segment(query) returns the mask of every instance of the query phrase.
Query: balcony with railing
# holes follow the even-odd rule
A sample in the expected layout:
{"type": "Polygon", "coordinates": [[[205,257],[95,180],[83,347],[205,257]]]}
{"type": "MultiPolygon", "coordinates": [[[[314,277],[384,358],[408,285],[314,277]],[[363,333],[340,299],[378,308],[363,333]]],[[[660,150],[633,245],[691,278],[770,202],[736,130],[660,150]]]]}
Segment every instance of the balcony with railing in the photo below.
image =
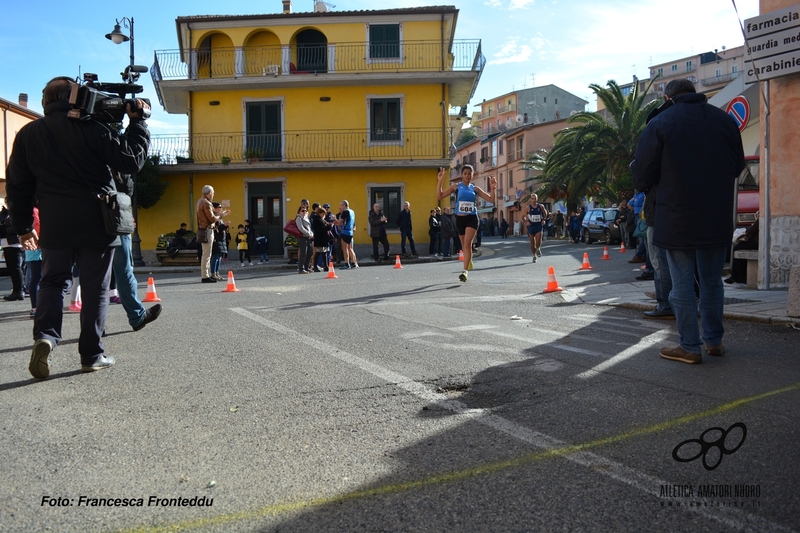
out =
{"type": "Polygon", "coordinates": [[[712,77],[703,79],[699,82],[705,87],[717,85],[723,83],[727,83],[731,81],[739,76],[739,72],[733,72],[731,73],[712,77]]]}
{"type": "Polygon", "coordinates": [[[516,111],[516,105],[513,103],[504,106],[502,105],[498,105],[497,107],[497,111],[498,115],[505,113],[512,112],[516,111]]]}
{"type": "Polygon", "coordinates": [[[378,130],[283,131],[278,133],[253,135],[240,132],[193,134],[155,135],[151,137],[150,154],[159,156],[161,165],[181,163],[205,164],[234,163],[249,161],[286,164],[316,162],[351,161],[392,161],[438,160],[447,158],[447,139],[443,139],[442,129],[434,128],[422,129],[407,129],[397,132],[378,130]]]}
{"type": "Polygon", "coordinates": [[[477,59],[482,56],[480,49],[480,40],[453,41],[450,50],[446,50],[440,41],[407,41],[396,44],[346,43],[307,45],[247,46],[239,48],[217,48],[186,51],[172,50],[155,51],[155,63],[152,70],[154,81],[179,80],[195,80],[205,78],[235,78],[253,76],[261,76],[350,73],[440,71],[467,71],[482,70],[484,62],[477,59]]]}

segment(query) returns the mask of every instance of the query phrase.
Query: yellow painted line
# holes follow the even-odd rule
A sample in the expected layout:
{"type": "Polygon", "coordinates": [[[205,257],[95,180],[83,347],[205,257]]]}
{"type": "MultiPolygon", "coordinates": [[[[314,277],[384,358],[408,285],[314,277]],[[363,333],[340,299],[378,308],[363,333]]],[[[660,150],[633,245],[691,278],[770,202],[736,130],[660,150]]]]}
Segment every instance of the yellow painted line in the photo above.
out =
{"type": "Polygon", "coordinates": [[[186,521],[164,526],[141,527],[123,530],[118,533],[164,533],[189,530],[231,523],[239,521],[280,515],[310,508],[388,494],[393,494],[436,485],[454,482],[529,464],[549,458],[563,456],[592,449],[659,432],[677,426],[726,412],[756,401],[789,392],[800,390],[800,382],[791,385],[756,395],[735,400],[705,411],[687,415],[663,422],[635,429],[616,435],[591,441],[586,443],[559,447],[524,455],[517,458],[477,466],[457,471],[428,476],[416,480],[354,491],[341,495],[275,504],[252,510],[186,521]]]}

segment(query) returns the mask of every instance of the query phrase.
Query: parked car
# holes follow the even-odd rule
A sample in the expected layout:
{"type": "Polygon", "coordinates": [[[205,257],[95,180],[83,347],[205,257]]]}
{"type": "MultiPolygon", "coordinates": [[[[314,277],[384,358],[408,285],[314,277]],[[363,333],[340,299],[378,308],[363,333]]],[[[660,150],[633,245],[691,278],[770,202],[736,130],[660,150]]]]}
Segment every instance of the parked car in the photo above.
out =
{"type": "Polygon", "coordinates": [[[620,230],[615,221],[618,217],[618,209],[614,208],[594,208],[588,210],[583,220],[580,237],[584,243],[589,244],[597,240],[603,240],[608,244],[612,244],[621,240],[620,230]]]}
{"type": "Polygon", "coordinates": [[[758,155],[745,157],[746,166],[737,180],[738,186],[736,218],[736,227],[746,227],[752,225],[756,219],[756,214],[759,210],[760,196],[759,188],[760,184],[759,175],[760,159],[758,155]]]}

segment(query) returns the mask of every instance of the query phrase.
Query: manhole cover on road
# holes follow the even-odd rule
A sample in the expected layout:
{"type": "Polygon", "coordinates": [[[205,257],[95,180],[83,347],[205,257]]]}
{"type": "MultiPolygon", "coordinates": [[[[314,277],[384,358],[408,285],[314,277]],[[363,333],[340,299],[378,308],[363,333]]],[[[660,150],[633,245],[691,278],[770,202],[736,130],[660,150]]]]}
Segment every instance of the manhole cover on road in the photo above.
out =
{"type": "Polygon", "coordinates": [[[485,280],[484,279],[483,283],[494,284],[505,284],[518,283],[522,281],[522,279],[516,278],[499,278],[501,279],[485,280]]]}

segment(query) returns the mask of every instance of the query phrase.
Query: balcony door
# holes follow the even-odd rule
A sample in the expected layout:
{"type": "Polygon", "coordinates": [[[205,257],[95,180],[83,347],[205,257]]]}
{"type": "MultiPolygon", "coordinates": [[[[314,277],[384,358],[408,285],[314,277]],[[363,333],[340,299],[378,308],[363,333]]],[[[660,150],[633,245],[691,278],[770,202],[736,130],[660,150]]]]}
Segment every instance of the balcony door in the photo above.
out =
{"type": "Polygon", "coordinates": [[[321,32],[311,29],[301,31],[297,36],[296,41],[297,69],[298,73],[327,73],[327,39],[321,32]]]}
{"type": "Polygon", "coordinates": [[[250,182],[248,186],[248,216],[257,234],[262,233],[268,238],[269,255],[283,255],[283,216],[282,207],[285,203],[282,194],[282,184],[278,182],[250,182]]]}
{"type": "Polygon", "coordinates": [[[251,158],[269,161],[280,161],[282,157],[281,124],[281,102],[273,101],[266,102],[246,102],[246,149],[245,158],[251,158]]]}

